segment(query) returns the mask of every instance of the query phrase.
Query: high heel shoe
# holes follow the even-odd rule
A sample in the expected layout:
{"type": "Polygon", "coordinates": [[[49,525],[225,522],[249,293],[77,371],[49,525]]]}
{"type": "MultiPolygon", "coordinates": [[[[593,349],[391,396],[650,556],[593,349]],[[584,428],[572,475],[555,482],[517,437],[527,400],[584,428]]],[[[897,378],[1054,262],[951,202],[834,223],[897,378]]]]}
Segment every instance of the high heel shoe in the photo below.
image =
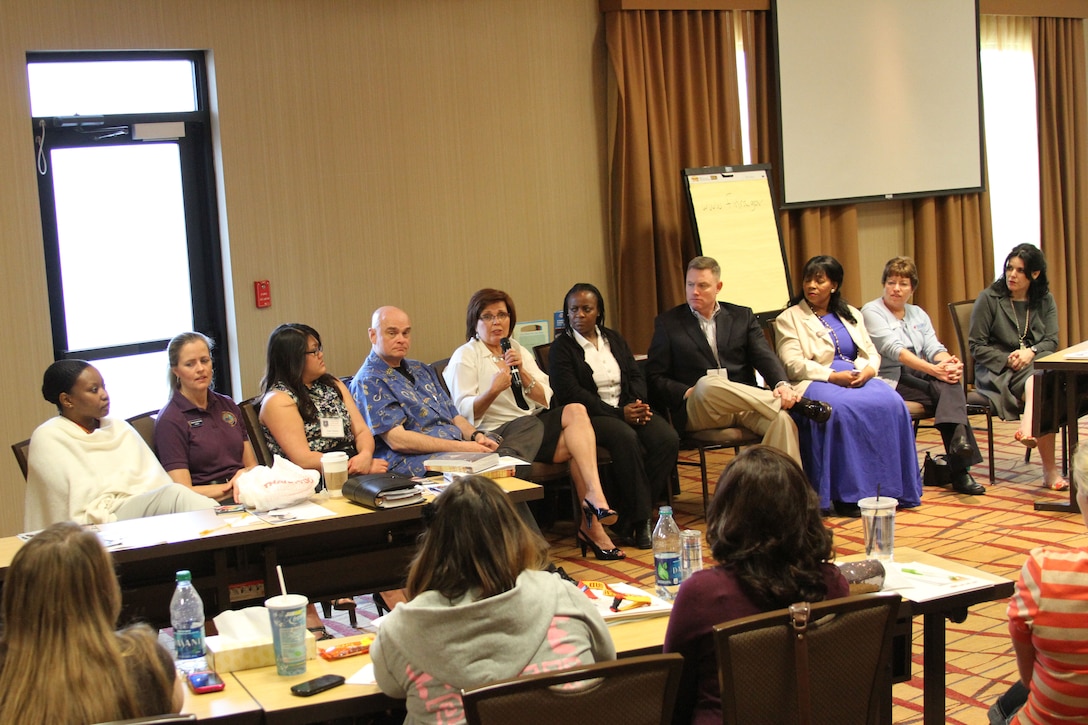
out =
{"type": "Polygon", "coordinates": [[[1014,439],[1029,449],[1034,449],[1037,445],[1037,439],[1030,435],[1025,435],[1019,430],[1017,430],[1014,435],[1014,439]]]}
{"type": "Polygon", "coordinates": [[[580,548],[582,557],[586,557],[588,548],[592,549],[597,560],[620,560],[626,558],[626,554],[620,548],[616,547],[607,550],[603,550],[580,529],[577,533],[577,538],[580,548]]]}
{"type": "Polygon", "coordinates": [[[610,525],[615,523],[618,519],[618,514],[615,510],[595,507],[588,499],[584,499],[582,506],[587,526],[592,526],[594,516],[602,525],[610,525]]]}

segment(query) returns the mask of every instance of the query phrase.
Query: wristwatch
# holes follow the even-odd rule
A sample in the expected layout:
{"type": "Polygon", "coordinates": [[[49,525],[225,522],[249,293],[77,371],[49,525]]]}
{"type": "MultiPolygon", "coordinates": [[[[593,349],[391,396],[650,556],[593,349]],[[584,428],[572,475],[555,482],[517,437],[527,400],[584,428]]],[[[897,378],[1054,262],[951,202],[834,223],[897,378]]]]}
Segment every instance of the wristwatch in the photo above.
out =
{"type": "Polygon", "coordinates": [[[1036,345],[1032,345],[1029,349],[1035,354],[1039,353],[1038,352],[1038,349],[1036,345]]]}

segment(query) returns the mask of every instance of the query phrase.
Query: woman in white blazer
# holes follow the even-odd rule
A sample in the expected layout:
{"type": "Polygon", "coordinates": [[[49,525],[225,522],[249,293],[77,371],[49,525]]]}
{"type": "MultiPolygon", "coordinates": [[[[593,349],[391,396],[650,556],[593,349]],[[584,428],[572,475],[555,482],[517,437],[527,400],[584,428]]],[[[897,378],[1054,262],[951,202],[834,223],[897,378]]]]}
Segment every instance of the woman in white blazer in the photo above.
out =
{"type": "Polygon", "coordinates": [[[798,392],[811,399],[830,403],[833,413],[823,425],[796,416],[803,464],[819,495],[822,507],[846,516],[858,516],[857,500],[878,494],[896,498],[904,508],[920,505],[921,489],[911,420],[904,401],[888,384],[877,378],[881,359],[865,328],[861,313],[842,299],[843,268],[835,258],[822,254],[807,261],[802,272],[803,285],[790,306],[775,320],[776,350],[798,392]]]}

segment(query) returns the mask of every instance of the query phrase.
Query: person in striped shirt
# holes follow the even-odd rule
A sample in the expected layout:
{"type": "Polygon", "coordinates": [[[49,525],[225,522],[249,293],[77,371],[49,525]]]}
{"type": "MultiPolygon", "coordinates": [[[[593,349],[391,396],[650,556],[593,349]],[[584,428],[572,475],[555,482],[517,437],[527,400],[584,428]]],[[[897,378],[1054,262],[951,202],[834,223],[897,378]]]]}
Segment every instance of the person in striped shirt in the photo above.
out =
{"type": "MultiPolygon", "coordinates": [[[[1023,566],[1016,590],[1008,605],[1009,627],[1021,680],[1029,686],[1028,701],[1007,721],[1016,725],[1048,725],[1056,723],[1088,723],[1088,546],[1073,548],[1045,546],[1033,549],[1023,566]]],[[[1088,528],[1088,446],[1082,446],[1076,453],[1073,463],[1076,497],[1088,528]]]]}

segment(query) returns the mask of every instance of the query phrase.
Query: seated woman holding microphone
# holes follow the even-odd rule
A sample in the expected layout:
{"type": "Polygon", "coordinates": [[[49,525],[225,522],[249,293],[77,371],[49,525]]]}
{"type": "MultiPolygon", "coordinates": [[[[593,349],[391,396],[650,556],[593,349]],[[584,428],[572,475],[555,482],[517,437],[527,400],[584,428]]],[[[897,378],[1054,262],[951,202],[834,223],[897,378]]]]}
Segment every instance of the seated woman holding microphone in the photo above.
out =
{"type": "Polygon", "coordinates": [[[517,341],[509,339],[510,329],[517,323],[513,300],[502,290],[486,288],[478,291],[470,298],[466,316],[466,343],[457,349],[451,357],[444,376],[459,413],[480,430],[494,432],[503,438],[502,447],[516,451],[521,459],[551,462],[570,461],[571,475],[583,507],[584,518],[577,535],[583,556],[590,547],[598,560],[625,559],[625,553],[614,545],[602,526],[615,524],[619,515],[610,508],[602,490],[597,467],[596,438],[585,407],[578,403],[550,408],[552,393],[548,379],[517,341]]]}
{"type": "Polygon", "coordinates": [[[918,274],[914,261],[907,257],[895,257],[887,262],[882,275],[883,296],[863,305],[862,312],[866,328],[880,355],[880,377],[892,384],[903,399],[935,408],[935,425],[941,434],[954,490],[961,494],[984,495],[986,489],[971,478],[969,467],[983,461],[966,413],[966,393],[962,383],[963,363],[938,340],[930,319],[923,309],[907,302],[917,288],[918,274]]]}
{"type": "Polygon", "coordinates": [[[57,522],[71,520],[84,525],[179,512],[214,508],[215,501],[171,480],[141,436],[126,421],[109,418],[110,400],[100,372],[86,361],[66,359],[53,362],[43,374],[42,395],[57,407],[58,415],[41,424],[33,433],[28,452],[28,472],[23,526],[29,532],[57,522]]]}
{"type": "Polygon", "coordinates": [[[664,418],[655,416],[648,404],[645,378],[627,344],[619,333],[605,326],[605,305],[599,290],[592,284],[578,283],[568,291],[563,304],[564,331],[555,338],[549,357],[549,374],[556,404],[580,403],[586,408],[598,442],[611,452],[613,459],[614,478],[620,490],[619,521],[612,528],[620,536],[641,549],[651,549],[653,503],[665,497],[678,456],[679,440],[677,432],[664,418]]]}
{"type": "Polygon", "coordinates": [[[154,436],[156,453],[171,479],[217,501],[234,501],[234,481],[241,472],[258,465],[238,406],[232,399],[211,389],[213,375],[212,340],[199,332],[185,332],[174,337],[167,346],[171,399],[156,418],[154,436]]]}
{"type": "Polygon", "coordinates": [[[262,380],[262,401],[259,416],[271,453],[284,457],[303,468],[321,471],[321,454],[338,450],[348,454],[348,475],[385,472],[387,461],[373,458],[374,439],[346,386],[326,370],[320,336],[316,330],[304,324],[290,323],[281,325],[272,332],[268,341],[265,376],[262,380]]]}

